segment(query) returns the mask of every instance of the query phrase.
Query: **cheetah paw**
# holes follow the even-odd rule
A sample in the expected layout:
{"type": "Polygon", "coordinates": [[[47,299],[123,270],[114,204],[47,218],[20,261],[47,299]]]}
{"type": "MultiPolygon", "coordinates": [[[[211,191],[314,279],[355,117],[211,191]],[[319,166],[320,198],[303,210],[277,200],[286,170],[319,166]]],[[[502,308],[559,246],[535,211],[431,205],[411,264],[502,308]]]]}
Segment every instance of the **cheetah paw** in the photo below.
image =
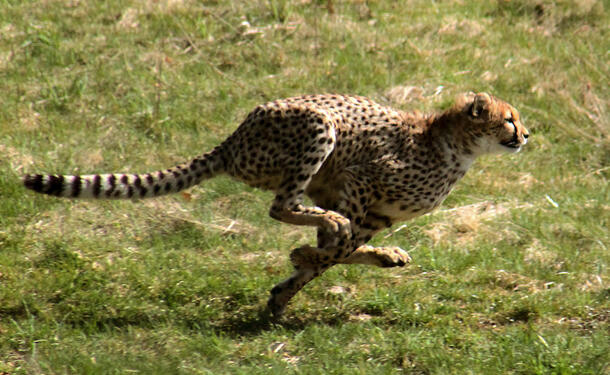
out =
{"type": "Polygon", "coordinates": [[[341,238],[345,238],[347,239],[351,238],[352,233],[351,230],[351,224],[350,220],[341,215],[337,213],[327,213],[324,218],[324,226],[327,231],[338,234],[341,238]]]}
{"type": "Polygon", "coordinates": [[[283,315],[285,311],[286,307],[286,303],[281,303],[281,302],[277,300],[277,296],[273,294],[273,290],[272,293],[267,303],[267,309],[268,313],[270,313],[273,319],[276,320],[280,319],[283,315]]]}
{"type": "Polygon", "coordinates": [[[303,268],[312,268],[315,264],[319,263],[319,255],[317,250],[318,249],[308,245],[304,245],[304,246],[297,248],[292,251],[290,255],[290,259],[294,267],[298,269],[303,268]]]}
{"type": "Polygon", "coordinates": [[[385,268],[394,267],[401,267],[411,262],[412,259],[406,251],[398,247],[384,247],[383,251],[377,252],[377,258],[380,262],[380,266],[385,268]]]}

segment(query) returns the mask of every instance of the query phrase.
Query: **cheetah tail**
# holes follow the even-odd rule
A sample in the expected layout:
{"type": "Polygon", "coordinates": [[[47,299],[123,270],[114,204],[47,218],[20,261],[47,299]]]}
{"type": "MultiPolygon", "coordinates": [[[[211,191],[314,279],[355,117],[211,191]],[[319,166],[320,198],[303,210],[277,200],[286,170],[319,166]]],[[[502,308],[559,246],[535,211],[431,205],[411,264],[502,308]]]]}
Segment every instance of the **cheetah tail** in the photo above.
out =
{"type": "Polygon", "coordinates": [[[28,174],[23,179],[24,186],[39,193],[61,197],[80,198],[115,199],[131,199],[154,197],[180,191],[197,184],[203,180],[224,172],[224,164],[218,150],[218,148],[211,152],[195,158],[190,161],[162,171],[143,174],[110,174],[80,175],[52,175],[28,174]]]}

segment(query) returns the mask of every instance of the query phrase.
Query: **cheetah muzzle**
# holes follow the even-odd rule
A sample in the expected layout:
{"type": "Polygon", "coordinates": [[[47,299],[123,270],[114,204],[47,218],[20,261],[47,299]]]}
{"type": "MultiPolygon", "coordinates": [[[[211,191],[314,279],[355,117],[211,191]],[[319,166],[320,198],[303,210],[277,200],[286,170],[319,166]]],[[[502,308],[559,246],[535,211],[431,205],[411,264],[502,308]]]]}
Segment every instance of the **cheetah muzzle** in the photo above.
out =
{"type": "Polygon", "coordinates": [[[440,205],[455,184],[466,172],[477,156],[488,153],[517,152],[527,143],[528,133],[521,122],[518,111],[509,104],[486,93],[466,93],[457,98],[454,105],[445,111],[428,114],[405,112],[382,106],[365,97],[338,95],[310,95],[274,101],[256,107],[231,136],[212,150],[187,162],[165,170],[142,174],[123,173],[83,175],[79,176],[30,174],[24,177],[24,186],[37,192],[60,197],[117,199],[154,197],[183,190],[214,176],[226,174],[251,186],[273,191],[275,196],[270,208],[270,216],[282,222],[316,227],[318,231],[317,245],[300,247],[292,251],[291,260],[296,270],[292,275],[272,289],[268,307],[275,316],[281,315],[289,301],[304,285],[336,264],[367,264],[382,267],[401,267],[412,261],[406,251],[395,247],[373,247],[365,244],[378,232],[398,222],[408,220],[429,212],[440,205]],[[304,206],[304,196],[309,196],[315,205],[304,206]]]}

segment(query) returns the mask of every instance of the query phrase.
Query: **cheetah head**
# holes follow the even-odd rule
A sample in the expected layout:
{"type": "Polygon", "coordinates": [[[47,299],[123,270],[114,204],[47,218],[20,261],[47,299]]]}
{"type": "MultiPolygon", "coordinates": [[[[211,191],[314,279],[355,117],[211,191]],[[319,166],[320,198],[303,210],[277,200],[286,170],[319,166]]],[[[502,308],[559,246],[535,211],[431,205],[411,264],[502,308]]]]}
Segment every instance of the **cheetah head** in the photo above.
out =
{"type": "Polygon", "coordinates": [[[476,138],[475,141],[481,153],[514,153],[519,152],[522,146],[526,144],[529,134],[527,130],[521,122],[519,112],[512,106],[506,102],[486,93],[479,93],[477,94],[470,92],[459,97],[457,101],[456,106],[465,120],[469,136],[476,138]]]}

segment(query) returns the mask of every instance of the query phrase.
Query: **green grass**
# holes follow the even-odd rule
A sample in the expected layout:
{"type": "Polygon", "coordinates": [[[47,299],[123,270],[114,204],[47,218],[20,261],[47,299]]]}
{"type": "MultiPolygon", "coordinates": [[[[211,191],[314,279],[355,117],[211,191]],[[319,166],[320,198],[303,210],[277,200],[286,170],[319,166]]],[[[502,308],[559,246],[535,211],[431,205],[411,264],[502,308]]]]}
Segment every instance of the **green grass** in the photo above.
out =
{"type": "Polygon", "coordinates": [[[495,1],[212,1],[4,1],[0,2],[0,326],[0,373],[33,374],[87,373],[280,374],[608,374],[609,339],[610,151],[608,40],[608,4],[602,1],[499,0],[495,1]],[[255,104],[291,95],[327,92],[361,94],[400,108],[444,108],[457,93],[469,90],[488,91],[516,105],[531,133],[531,142],[519,155],[482,157],[438,211],[381,234],[371,242],[408,248],[415,262],[406,268],[386,270],[361,266],[338,266],[305,288],[294,300],[281,324],[271,323],[262,313],[270,287],[290,273],[288,254],[292,248],[315,241],[313,230],[281,224],[266,216],[272,196],[223,178],[208,181],[185,194],[134,203],[60,200],[28,193],[19,182],[24,173],[142,172],[167,167],[210,149],[228,135],[255,104]],[[397,94],[409,86],[416,87],[406,99],[397,94]]]}

